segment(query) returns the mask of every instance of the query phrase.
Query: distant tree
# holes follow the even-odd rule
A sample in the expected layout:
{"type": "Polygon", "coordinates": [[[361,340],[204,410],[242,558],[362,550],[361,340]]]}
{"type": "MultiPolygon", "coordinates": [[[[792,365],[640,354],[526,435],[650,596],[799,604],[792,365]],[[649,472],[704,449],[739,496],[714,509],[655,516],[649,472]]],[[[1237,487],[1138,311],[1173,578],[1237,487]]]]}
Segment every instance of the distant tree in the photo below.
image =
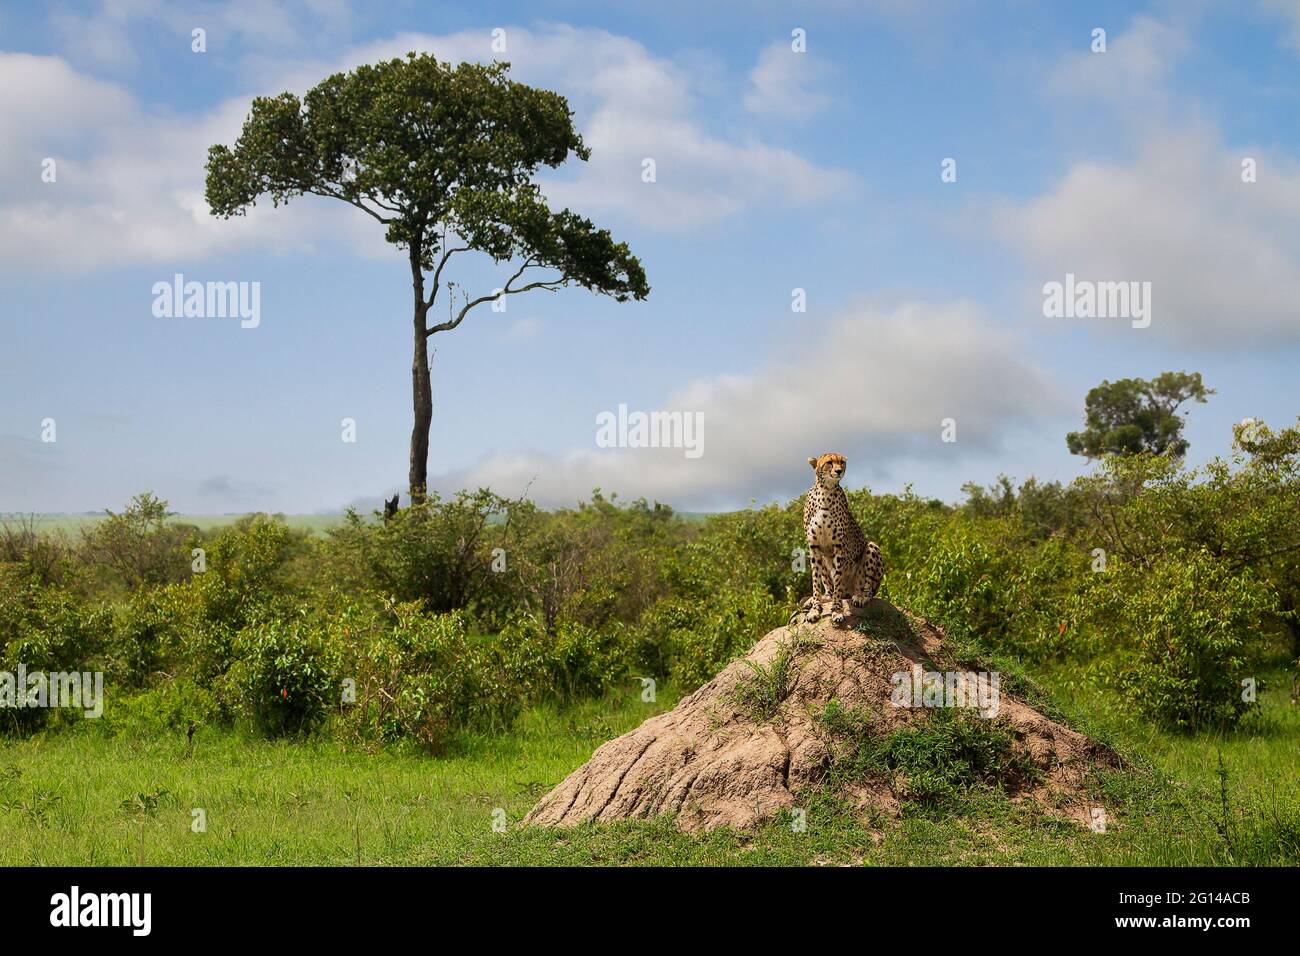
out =
{"type": "Polygon", "coordinates": [[[124,509],[117,513],[106,509],[102,520],[83,530],[83,548],[90,563],[104,568],[129,589],[183,580],[189,568],[189,557],[183,546],[196,529],[189,525],[173,523],[174,513],[169,510],[168,502],[147,491],[133,497],[124,509]]]}
{"type": "Polygon", "coordinates": [[[1190,444],[1181,436],[1185,421],[1177,410],[1187,401],[1202,403],[1215,391],[1204,386],[1200,373],[1166,372],[1152,380],[1122,379],[1115,382],[1104,381],[1089,392],[1086,398],[1085,430],[1067,434],[1067,443],[1071,453],[1096,458],[1106,454],[1132,454],[1145,451],[1182,458],[1190,444]]]}
{"type": "Polygon", "coordinates": [[[348,202],[385,226],[387,240],[407,253],[412,281],[414,338],[412,373],[414,424],[410,444],[409,491],[414,501],[425,498],[432,405],[428,344],[431,335],[457,328],[471,310],[507,295],[577,285],[622,301],[645,298],[649,291],[641,264],[625,245],[570,210],[551,211],[532,177],[540,166],[558,167],[572,154],[585,161],[590,153],[574,128],[568,102],[558,94],[510,81],[506,63],[449,65],[428,54],[406,56],[327,77],[301,99],[292,93],[256,98],[233,149],[218,144],[208,150],[206,199],[214,216],[242,215],[264,193],[277,205],[306,193],[348,202]],[[453,254],[482,252],[495,263],[519,263],[499,288],[471,298],[443,275],[453,254]],[[435,323],[428,319],[443,285],[447,286],[447,319],[435,323]]]}
{"type": "Polygon", "coordinates": [[[1017,502],[1017,494],[1011,478],[1004,474],[1000,474],[995,484],[986,487],[975,482],[965,482],[960,489],[968,496],[963,506],[967,512],[980,518],[1004,517],[1014,512],[1017,502]]]}

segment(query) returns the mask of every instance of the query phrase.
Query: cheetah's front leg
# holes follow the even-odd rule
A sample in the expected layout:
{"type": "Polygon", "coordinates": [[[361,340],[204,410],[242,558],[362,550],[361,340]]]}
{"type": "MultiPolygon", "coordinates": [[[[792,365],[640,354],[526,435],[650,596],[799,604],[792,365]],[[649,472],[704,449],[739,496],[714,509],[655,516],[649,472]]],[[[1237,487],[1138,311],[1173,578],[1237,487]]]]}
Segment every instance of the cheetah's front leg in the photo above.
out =
{"type": "Polygon", "coordinates": [[[849,601],[844,593],[847,570],[847,559],[842,549],[835,553],[830,571],[829,606],[833,624],[838,625],[844,624],[852,613],[849,601]]]}
{"type": "Polygon", "coordinates": [[[824,605],[827,600],[826,579],[827,570],[823,562],[823,553],[821,548],[814,544],[810,546],[812,583],[812,595],[803,602],[801,606],[804,612],[804,619],[809,623],[816,623],[825,613],[824,605]]]}

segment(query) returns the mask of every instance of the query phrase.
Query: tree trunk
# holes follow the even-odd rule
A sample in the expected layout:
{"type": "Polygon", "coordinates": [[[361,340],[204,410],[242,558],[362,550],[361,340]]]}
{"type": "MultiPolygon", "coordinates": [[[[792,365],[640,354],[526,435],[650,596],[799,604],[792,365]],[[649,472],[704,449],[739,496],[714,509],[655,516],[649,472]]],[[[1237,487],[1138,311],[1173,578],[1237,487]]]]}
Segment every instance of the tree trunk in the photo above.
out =
{"type": "Polygon", "coordinates": [[[412,504],[424,501],[427,490],[427,470],[429,439],[432,416],[432,404],[430,374],[427,351],[426,319],[430,306],[424,299],[424,281],[422,265],[422,245],[418,238],[409,247],[409,261],[412,281],[414,324],[414,343],[412,369],[413,421],[409,458],[408,489],[412,504]]]}
{"type": "Polygon", "coordinates": [[[409,492],[412,503],[424,500],[427,489],[427,468],[432,409],[431,384],[427,352],[427,336],[425,330],[425,311],[417,308],[414,325],[414,349],[412,369],[413,425],[411,436],[409,464],[409,492]]]}

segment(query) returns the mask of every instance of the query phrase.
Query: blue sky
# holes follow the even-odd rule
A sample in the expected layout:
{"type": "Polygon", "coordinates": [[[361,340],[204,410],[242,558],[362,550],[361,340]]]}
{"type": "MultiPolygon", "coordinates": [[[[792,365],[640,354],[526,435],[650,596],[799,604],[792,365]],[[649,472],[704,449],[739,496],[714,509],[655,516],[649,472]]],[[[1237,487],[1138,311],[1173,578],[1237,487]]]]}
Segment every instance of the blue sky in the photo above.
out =
{"type": "MultiPolygon", "coordinates": [[[[79,511],[115,506],[150,488],[184,512],[331,511],[404,487],[410,423],[409,280],[404,259],[359,211],[311,197],[234,222],[209,218],[201,201],[206,147],[234,141],[252,96],[305,90],[332,72],[419,49],[449,60],[507,58],[516,78],[566,94],[593,157],[542,177],[550,200],[593,217],[641,256],[653,290],[647,302],[621,305],[579,289],[511,298],[504,313],[476,312],[454,333],[435,336],[431,485],[443,491],[480,484],[555,506],[585,498],[593,487],[705,510],[793,496],[808,484],[807,456],[834,450],[849,456],[848,484],[958,498],[962,482],[1008,475],[1068,480],[1088,467],[1064,448],[1089,388],[1104,379],[1196,369],[1219,394],[1189,414],[1193,461],[1227,451],[1231,424],[1247,416],[1289,424],[1300,410],[1300,4],[1280,0],[1234,3],[959,3],[946,0],[780,3],[208,3],[122,1],[0,8],[0,511],[79,511]],[[1089,280],[1151,282],[1152,324],[1139,330],[1123,319],[1044,318],[1042,286],[1069,273],[1089,280]],[[155,317],[151,287],[178,272],[189,280],[260,282],[260,326],[242,330],[237,320],[155,317]],[[597,448],[595,417],[620,406],[702,415],[705,450],[597,448]],[[341,441],[341,419],[356,420],[357,442],[341,441]],[[192,29],[206,30],[206,53],[191,51],[192,29]],[[807,312],[791,311],[793,289],[806,290],[807,312]],[[944,159],[956,159],[956,182],[940,181],[944,159]],[[642,182],[643,158],[655,159],[656,182],[642,182]],[[1106,30],[1106,52],[1092,52],[1093,29],[1106,30]],[[791,50],[792,30],[805,31],[806,53],[791,50]],[[495,28],[505,30],[505,54],[490,49],[495,28]],[[1256,181],[1242,182],[1242,160],[1255,161],[1256,181]],[[945,418],[955,420],[956,442],[941,441],[945,418]],[[56,181],[42,181],[44,159],[55,159],[56,181]],[[42,441],[43,420],[55,420],[56,441],[42,441]]],[[[479,262],[454,277],[477,294],[499,286],[510,270],[479,262]]]]}

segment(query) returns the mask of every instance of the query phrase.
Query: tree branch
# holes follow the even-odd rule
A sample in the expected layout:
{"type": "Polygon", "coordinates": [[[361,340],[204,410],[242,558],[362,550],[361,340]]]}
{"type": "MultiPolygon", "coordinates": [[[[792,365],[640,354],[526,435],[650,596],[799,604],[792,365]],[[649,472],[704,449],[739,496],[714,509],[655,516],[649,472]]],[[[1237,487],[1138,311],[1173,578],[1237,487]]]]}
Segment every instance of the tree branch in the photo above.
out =
{"type": "Polygon", "coordinates": [[[392,218],[382,216],[358,200],[348,198],[336,191],[319,186],[315,186],[309,189],[304,190],[305,192],[329,198],[334,198],[354,206],[378,221],[386,225],[394,221],[392,218]]]}
{"type": "MultiPolygon", "coordinates": [[[[432,307],[440,287],[440,278],[444,267],[452,255],[458,252],[470,251],[470,247],[456,247],[445,251],[434,273],[430,294],[426,304],[428,307],[432,307]]],[[[445,229],[444,231],[444,245],[445,243],[445,229]]]]}
{"type": "Polygon", "coordinates": [[[517,288],[511,286],[528,268],[546,268],[529,257],[511,277],[500,291],[467,301],[455,317],[426,329],[426,335],[456,329],[472,309],[486,302],[490,302],[507,295],[524,293],[538,288],[554,291],[567,285],[571,280],[567,274],[562,274],[557,278],[546,280],[539,280],[517,288]]]}

